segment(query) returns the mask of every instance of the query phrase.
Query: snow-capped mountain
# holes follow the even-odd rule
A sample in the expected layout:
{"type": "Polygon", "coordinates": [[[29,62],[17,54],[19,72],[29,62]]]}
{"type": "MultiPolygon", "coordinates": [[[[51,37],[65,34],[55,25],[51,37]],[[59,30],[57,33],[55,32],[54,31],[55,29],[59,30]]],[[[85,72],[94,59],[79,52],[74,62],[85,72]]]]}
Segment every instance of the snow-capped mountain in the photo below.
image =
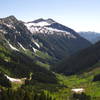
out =
{"type": "Polygon", "coordinates": [[[34,57],[35,60],[39,59],[38,60],[44,63],[50,63],[55,62],[61,59],[63,59],[63,57],[71,55],[71,54],[76,52],[81,49],[88,47],[88,46],[92,44],[86,40],[79,35],[78,33],[71,29],[51,19],[38,19],[34,21],[28,22],[24,22],[17,20],[14,16],[10,16],[5,18],[0,19],[0,38],[3,37],[4,37],[4,40],[10,49],[11,49],[18,52],[23,52],[34,57]]]}
{"type": "Polygon", "coordinates": [[[88,31],[90,32],[79,32],[80,35],[92,43],[95,43],[99,41],[100,39],[100,33],[94,32],[88,31]]]}
{"type": "MultiPolygon", "coordinates": [[[[51,52],[52,50],[54,54],[51,53],[50,55],[55,55],[57,58],[64,57],[61,55],[65,54],[66,51],[70,53],[66,53],[69,55],[71,54],[71,50],[72,51],[76,52],[79,48],[81,49],[83,48],[86,46],[84,45],[89,43],[90,42],[86,43],[86,40],[84,39],[76,32],[70,28],[67,27],[57,22],[52,19],[48,18],[50,19],[45,19],[39,18],[41,19],[37,19],[37,20],[24,23],[24,24],[27,28],[32,34],[35,39],[38,39],[39,42],[43,41],[42,42],[45,47],[50,49],[51,52]],[[57,54],[59,53],[57,51],[61,52],[61,54],[57,54]],[[77,45],[78,42],[79,42],[81,43],[77,45]],[[82,43],[83,45],[79,45],[82,43]],[[57,50],[55,53],[56,48],[57,50]],[[75,44],[74,45],[74,46],[71,45],[75,44]],[[58,47],[59,49],[59,50],[57,49],[58,47]],[[69,47],[70,49],[70,50],[68,49],[69,47]],[[48,43],[48,47],[47,45],[48,43]],[[82,46],[82,48],[81,47],[82,46]]],[[[47,50],[46,48],[45,50],[47,50]]]]}
{"type": "Polygon", "coordinates": [[[58,23],[56,22],[52,19],[46,19],[48,20],[44,19],[39,19],[37,20],[25,23],[25,26],[29,29],[31,33],[35,34],[36,33],[49,34],[63,35],[66,35],[70,38],[76,38],[73,34],[69,34],[71,33],[66,31],[65,30],[54,27],[51,27],[51,25],[58,23]]]}

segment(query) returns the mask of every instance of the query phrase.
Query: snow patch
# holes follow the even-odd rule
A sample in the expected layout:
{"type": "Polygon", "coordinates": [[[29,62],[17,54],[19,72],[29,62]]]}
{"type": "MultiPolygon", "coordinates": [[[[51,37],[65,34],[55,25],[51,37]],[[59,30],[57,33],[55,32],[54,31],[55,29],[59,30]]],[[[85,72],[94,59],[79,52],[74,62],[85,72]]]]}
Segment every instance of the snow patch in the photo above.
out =
{"type": "Polygon", "coordinates": [[[5,30],[1,29],[0,28],[0,32],[4,33],[2,34],[7,34],[7,32],[5,30]]]}
{"type": "Polygon", "coordinates": [[[18,42],[19,46],[25,51],[27,50],[22,46],[23,45],[18,42]]]}
{"type": "Polygon", "coordinates": [[[13,50],[18,51],[20,51],[18,49],[13,46],[9,43],[9,45],[13,50]]]}
{"type": "MultiPolygon", "coordinates": [[[[39,48],[40,48],[40,46],[34,39],[30,40],[39,48]]],[[[32,46],[31,45],[31,47],[32,47],[32,46]]]]}
{"type": "Polygon", "coordinates": [[[41,34],[39,33],[46,34],[51,34],[62,35],[66,36],[67,35],[69,39],[72,38],[76,39],[75,38],[77,37],[75,36],[69,32],[62,30],[50,27],[46,26],[51,24],[43,24],[48,22],[40,22],[38,23],[25,23],[25,24],[27,28],[32,34],[37,34],[35,33],[41,34]],[[42,23],[42,25],[39,25],[39,23],[42,23]]]}
{"type": "Polygon", "coordinates": [[[12,25],[4,23],[7,27],[15,29],[16,28],[12,25]]]}
{"type": "Polygon", "coordinates": [[[25,24],[27,28],[30,32],[34,34],[35,33],[40,33],[53,34],[57,33],[59,35],[65,34],[66,35],[72,35],[70,34],[72,33],[68,32],[54,28],[43,26],[37,26],[34,24],[33,26],[33,23],[29,23],[25,24]]]}
{"type": "Polygon", "coordinates": [[[40,48],[40,45],[36,42],[34,40],[34,44],[39,48],[40,48]]]}
{"type": "Polygon", "coordinates": [[[38,23],[26,23],[24,24],[28,27],[33,26],[44,26],[51,25],[49,23],[45,22],[40,22],[38,23]]]}
{"type": "Polygon", "coordinates": [[[16,51],[20,51],[19,50],[10,44],[9,41],[7,41],[9,46],[10,46],[10,48],[16,51]]]}
{"type": "Polygon", "coordinates": [[[55,28],[47,27],[45,28],[51,31],[60,32],[65,32],[66,34],[70,34],[70,32],[68,32],[61,30],[55,28]]]}
{"type": "Polygon", "coordinates": [[[8,78],[6,79],[9,79],[9,81],[14,82],[21,82],[21,79],[12,78],[6,75],[4,75],[8,78]]]}
{"type": "Polygon", "coordinates": [[[38,51],[38,50],[33,47],[32,48],[35,53],[38,51]]]}
{"type": "Polygon", "coordinates": [[[70,90],[74,92],[77,93],[81,93],[85,91],[83,88],[77,88],[70,90]]]}

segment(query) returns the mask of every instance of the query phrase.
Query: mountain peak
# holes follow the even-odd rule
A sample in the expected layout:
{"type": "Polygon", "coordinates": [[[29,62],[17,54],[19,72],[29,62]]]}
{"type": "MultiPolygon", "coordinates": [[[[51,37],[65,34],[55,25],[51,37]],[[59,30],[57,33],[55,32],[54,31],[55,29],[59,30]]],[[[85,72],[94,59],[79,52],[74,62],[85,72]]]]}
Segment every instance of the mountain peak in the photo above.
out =
{"type": "Polygon", "coordinates": [[[38,18],[40,19],[37,19],[31,22],[36,23],[37,23],[45,21],[46,20],[42,18],[38,18]]]}
{"type": "Polygon", "coordinates": [[[5,18],[7,20],[17,20],[15,16],[12,15],[5,18]]]}
{"type": "Polygon", "coordinates": [[[56,22],[52,19],[50,18],[46,19],[40,18],[38,19],[37,19],[33,21],[27,22],[30,23],[39,23],[44,22],[50,24],[54,23],[56,22]]]}
{"type": "Polygon", "coordinates": [[[18,22],[18,21],[15,16],[12,15],[4,18],[2,18],[0,19],[0,23],[4,24],[4,23],[9,25],[13,25],[18,22]]]}
{"type": "Polygon", "coordinates": [[[16,19],[14,15],[11,15],[6,18],[16,19]]]}
{"type": "Polygon", "coordinates": [[[1,18],[0,20],[6,23],[16,22],[17,20],[15,16],[12,15],[4,18],[1,18]]]}
{"type": "Polygon", "coordinates": [[[49,17],[46,21],[51,24],[54,23],[56,22],[52,19],[50,18],[49,17]]]}

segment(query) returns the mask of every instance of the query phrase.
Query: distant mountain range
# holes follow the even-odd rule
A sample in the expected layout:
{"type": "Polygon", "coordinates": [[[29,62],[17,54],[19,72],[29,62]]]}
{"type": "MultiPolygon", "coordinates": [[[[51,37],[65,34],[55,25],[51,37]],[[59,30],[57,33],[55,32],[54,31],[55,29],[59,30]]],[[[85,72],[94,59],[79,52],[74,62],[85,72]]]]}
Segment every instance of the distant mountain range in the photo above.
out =
{"type": "Polygon", "coordinates": [[[34,59],[37,63],[46,64],[52,64],[62,59],[66,56],[69,56],[74,53],[91,45],[91,43],[85,39],[83,38],[76,32],[74,30],[67,27],[51,19],[43,19],[41,18],[34,21],[29,22],[25,22],[17,20],[14,16],[10,16],[5,18],[0,19],[0,33],[8,45],[10,49],[15,50],[13,51],[23,52],[28,55],[29,55],[34,58],[34,59]]]}
{"type": "Polygon", "coordinates": [[[95,43],[99,41],[100,39],[100,33],[94,32],[88,31],[90,32],[79,32],[79,36],[80,35],[84,38],[91,42],[91,43],[95,43]]]}

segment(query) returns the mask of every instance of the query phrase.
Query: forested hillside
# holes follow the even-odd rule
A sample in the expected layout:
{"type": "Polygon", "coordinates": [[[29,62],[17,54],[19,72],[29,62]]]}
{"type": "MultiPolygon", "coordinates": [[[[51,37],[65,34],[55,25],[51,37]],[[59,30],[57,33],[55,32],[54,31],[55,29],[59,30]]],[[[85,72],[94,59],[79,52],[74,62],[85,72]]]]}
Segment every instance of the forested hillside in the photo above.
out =
{"type": "Polygon", "coordinates": [[[92,66],[98,62],[100,62],[100,42],[97,43],[90,47],[79,52],[78,52],[70,57],[65,59],[59,64],[58,64],[56,68],[57,72],[63,73],[67,75],[76,74],[81,73],[79,72],[83,72],[89,69],[90,69],[94,68],[92,66]]]}

